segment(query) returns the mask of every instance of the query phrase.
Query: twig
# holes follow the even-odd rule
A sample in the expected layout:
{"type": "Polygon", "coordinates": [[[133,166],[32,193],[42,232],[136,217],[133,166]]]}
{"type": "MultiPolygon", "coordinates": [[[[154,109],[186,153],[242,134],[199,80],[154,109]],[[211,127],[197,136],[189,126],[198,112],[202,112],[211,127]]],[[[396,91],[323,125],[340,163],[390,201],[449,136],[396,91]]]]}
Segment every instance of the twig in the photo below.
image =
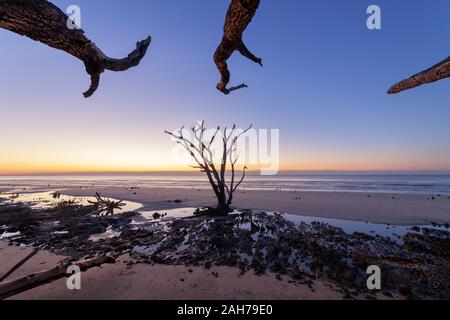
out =
{"type": "Polygon", "coordinates": [[[37,254],[40,250],[41,249],[35,249],[28,255],[11,268],[11,269],[0,278],[0,283],[2,282],[8,277],[22,266],[29,260],[37,254]]]}

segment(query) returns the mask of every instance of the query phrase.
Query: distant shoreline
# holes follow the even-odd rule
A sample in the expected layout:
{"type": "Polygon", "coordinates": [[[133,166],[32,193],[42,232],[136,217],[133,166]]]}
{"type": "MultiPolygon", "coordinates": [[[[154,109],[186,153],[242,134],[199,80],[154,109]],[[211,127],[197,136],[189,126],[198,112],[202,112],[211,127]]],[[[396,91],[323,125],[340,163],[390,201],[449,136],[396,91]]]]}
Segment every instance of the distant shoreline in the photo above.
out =
{"type": "MultiPolygon", "coordinates": [[[[415,194],[367,191],[363,192],[331,191],[296,191],[256,190],[242,189],[237,192],[233,206],[240,209],[247,209],[283,212],[312,217],[368,222],[380,224],[416,225],[426,225],[434,222],[442,224],[450,222],[450,195],[440,194],[415,194]]],[[[191,207],[209,207],[217,205],[213,192],[206,186],[185,188],[176,186],[170,187],[143,187],[100,185],[81,185],[73,184],[57,185],[37,184],[30,187],[28,183],[23,184],[26,189],[22,191],[20,184],[16,182],[17,190],[11,190],[0,182],[0,192],[12,192],[25,193],[43,190],[58,190],[70,196],[93,196],[97,192],[107,197],[140,203],[146,211],[191,207]],[[175,199],[181,199],[182,203],[174,203],[175,199]]]]}
{"type": "MultiPolygon", "coordinates": [[[[433,173],[434,174],[396,174],[392,173],[388,174],[379,173],[375,174],[353,173],[349,174],[341,173],[322,173],[318,174],[310,173],[305,174],[297,173],[283,173],[275,176],[263,176],[252,174],[248,175],[242,186],[242,190],[254,190],[293,191],[304,192],[308,191],[382,193],[407,194],[450,195],[450,175],[433,173]]],[[[0,187],[17,186],[49,186],[61,188],[68,186],[74,186],[89,187],[93,186],[104,187],[118,186],[125,187],[144,187],[151,188],[155,187],[207,189],[211,188],[206,177],[199,173],[192,172],[188,173],[168,173],[134,174],[127,175],[121,174],[110,175],[106,174],[84,175],[40,175],[0,176],[0,187]]]]}
{"type": "MultiPolygon", "coordinates": [[[[160,170],[156,171],[74,171],[60,172],[56,171],[26,172],[22,172],[0,173],[0,177],[40,176],[70,176],[74,175],[78,176],[89,175],[105,176],[110,175],[118,176],[125,175],[133,175],[137,176],[144,175],[158,175],[162,174],[173,175],[183,174],[190,175],[202,175],[201,173],[195,170],[173,170],[171,171],[160,170]]],[[[353,170],[310,170],[306,171],[298,170],[280,170],[277,175],[450,175],[450,169],[439,169],[437,170],[353,170]]],[[[250,170],[247,172],[251,175],[260,175],[260,170],[250,170]]]]}

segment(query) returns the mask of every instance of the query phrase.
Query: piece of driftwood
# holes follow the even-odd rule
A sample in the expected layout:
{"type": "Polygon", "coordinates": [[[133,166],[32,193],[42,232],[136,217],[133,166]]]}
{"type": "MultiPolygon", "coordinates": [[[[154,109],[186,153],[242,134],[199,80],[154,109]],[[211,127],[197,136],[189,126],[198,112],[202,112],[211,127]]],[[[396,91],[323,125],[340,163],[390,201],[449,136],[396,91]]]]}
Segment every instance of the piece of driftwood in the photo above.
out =
{"type": "Polygon", "coordinates": [[[246,88],[247,84],[242,84],[228,89],[227,86],[230,81],[230,73],[228,68],[227,61],[235,51],[239,51],[243,56],[262,66],[262,59],[255,56],[245,45],[242,38],[245,30],[251,22],[257,11],[261,0],[232,0],[227,13],[224,26],[224,34],[221,42],[214,55],[214,61],[221,75],[221,81],[217,84],[217,89],[225,94],[229,94],[231,92],[242,88],[246,88]]]}
{"type": "Polygon", "coordinates": [[[450,77],[450,56],[448,58],[439,63],[434,66],[411,77],[396,84],[389,89],[388,94],[394,94],[410,89],[426,84],[432,83],[446,78],[450,77]]]}
{"type": "Polygon", "coordinates": [[[137,43],[136,49],[123,59],[114,59],[107,56],[89,39],[85,35],[83,30],[75,28],[68,28],[69,17],[57,7],[47,0],[0,0],[0,27],[30,38],[45,44],[49,46],[66,52],[83,61],[87,72],[91,78],[91,83],[90,87],[84,94],[85,98],[92,96],[99,86],[100,80],[100,76],[105,70],[116,71],[124,71],[138,65],[143,57],[144,57],[151,42],[151,37],[137,43]]]}
{"type": "Polygon", "coordinates": [[[0,278],[0,283],[2,282],[8,277],[22,266],[29,260],[37,254],[40,250],[41,249],[35,249],[23,259],[20,261],[15,265],[7,272],[1,277],[0,278]]]}
{"type": "Polygon", "coordinates": [[[96,200],[94,201],[90,201],[88,200],[89,203],[97,207],[97,210],[93,214],[99,216],[106,215],[104,216],[113,215],[115,210],[123,210],[122,206],[123,207],[126,206],[126,202],[125,204],[123,200],[118,201],[114,201],[106,198],[102,198],[102,196],[97,192],[95,196],[96,200]]]}
{"type": "Polygon", "coordinates": [[[34,288],[68,276],[67,270],[71,265],[75,265],[79,267],[81,271],[85,271],[91,268],[109,263],[115,263],[116,259],[113,255],[102,255],[94,258],[72,263],[66,263],[48,270],[27,276],[7,283],[0,283],[0,300],[2,300],[34,288]]]}

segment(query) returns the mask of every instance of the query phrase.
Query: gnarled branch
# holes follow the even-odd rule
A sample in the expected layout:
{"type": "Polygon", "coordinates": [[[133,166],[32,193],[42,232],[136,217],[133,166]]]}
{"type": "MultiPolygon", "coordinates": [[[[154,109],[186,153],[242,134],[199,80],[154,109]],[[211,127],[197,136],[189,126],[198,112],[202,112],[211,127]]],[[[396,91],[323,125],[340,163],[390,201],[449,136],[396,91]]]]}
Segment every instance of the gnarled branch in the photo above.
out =
{"type": "Polygon", "coordinates": [[[262,59],[255,56],[245,45],[242,38],[244,32],[252,20],[260,4],[260,0],[232,0],[226,16],[224,28],[224,34],[221,42],[214,55],[214,60],[221,75],[221,79],[216,88],[225,94],[229,94],[232,91],[247,87],[246,83],[238,86],[227,88],[227,86],[230,81],[230,73],[228,69],[227,61],[236,50],[240,52],[245,57],[261,65],[262,67],[262,59]]]}
{"type": "Polygon", "coordinates": [[[84,94],[85,97],[91,97],[98,87],[100,82],[100,76],[105,70],[118,71],[124,71],[130,68],[137,66],[145,55],[151,42],[151,37],[137,43],[136,49],[123,59],[115,59],[107,57],[97,46],[84,35],[84,31],[76,28],[72,29],[68,27],[68,21],[69,17],[57,7],[50,2],[45,0],[0,0],[0,27],[43,43],[49,46],[66,52],[79,59],[84,62],[87,72],[91,77],[91,83],[90,87],[84,94]]]}
{"type": "Polygon", "coordinates": [[[450,56],[448,58],[434,66],[411,77],[398,83],[390,88],[388,92],[390,94],[395,94],[405,90],[411,89],[422,85],[431,83],[450,77],[450,56]]]}

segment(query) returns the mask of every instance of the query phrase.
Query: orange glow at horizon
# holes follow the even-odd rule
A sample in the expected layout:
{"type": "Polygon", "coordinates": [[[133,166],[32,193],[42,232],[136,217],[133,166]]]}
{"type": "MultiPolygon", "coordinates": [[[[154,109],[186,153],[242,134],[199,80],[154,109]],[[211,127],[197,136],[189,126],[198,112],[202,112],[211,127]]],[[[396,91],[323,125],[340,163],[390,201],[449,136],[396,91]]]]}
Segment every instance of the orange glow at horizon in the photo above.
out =
{"type": "MultiPolygon", "coordinates": [[[[47,174],[82,173],[136,173],[169,172],[198,172],[199,170],[191,168],[186,165],[169,165],[161,163],[157,165],[139,167],[130,165],[115,166],[109,165],[85,165],[63,164],[56,164],[50,165],[43,163],[22,163],[21,165],[5,164],[0,162],[0,175],[47,174]]],[[[370,165],[359,163],[322,163],[318,161],[309,163],[295,164],[285,164],[281,166],[279,171],[303,171],[307,172],[334,171],[418,171],[450,171],[445,166],[427,167],[414,167],[406,168],[396,164],[388,165],[370,165]]],[[[258,171],[262,167],[255,165],[249,167],[249,171],[258,171]]]]}
{"type": "MultiPolygon", "coordinates": [[[[25,127],[16,134],[15,139],[4,139],[0,141],[0,175],[47,173],[137,172],[188,171],[198,171],[189,167],[187,163],[174,163],[172,152],[174,144],[158,130],[138,135],[106,131],[96,131],[90,128],[77,132],[60,130],[57,134],[36,130],[31,137],[25,127]]],[[[280,171],[450,171],[450,160],[444,155],[430,157],[428,152],[416,153],[407,149],[383,148],[376,148],[359,153],[357,149],[319,146],[313,145],[300,145],[290,149],[288,145],[280,147],[280,171]]],[[[259,165],[249,164],[249,170],[256,171],[261,169],[259,165]]]]}

